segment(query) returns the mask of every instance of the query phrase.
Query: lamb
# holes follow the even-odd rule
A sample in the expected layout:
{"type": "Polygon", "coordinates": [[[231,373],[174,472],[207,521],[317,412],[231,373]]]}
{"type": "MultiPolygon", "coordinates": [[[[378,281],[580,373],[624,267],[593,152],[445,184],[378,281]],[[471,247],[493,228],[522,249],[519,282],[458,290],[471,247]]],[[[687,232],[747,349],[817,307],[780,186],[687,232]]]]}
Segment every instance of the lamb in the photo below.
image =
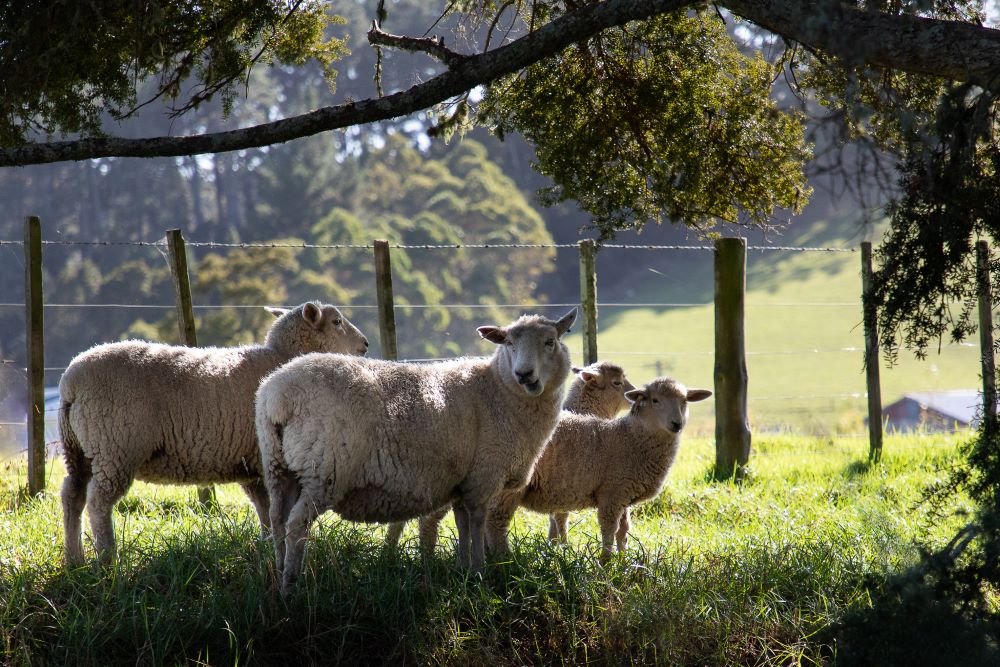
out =
{"type": "MultiPolygon", "coordinates": [[[[635,388],[628,380],[623,369],[614,363],[602,360],[583,368],[572,367],[575,376],[568,389],[562,406],[564,410],[582,414],[590,414],[609,420],[631,404],[625,397],[625,393],[635,388]]],[[[436,546],[439,525],[451,507],[446,506],[419,519],[419,544],[425,555],[432,554],[436,546]]],[[[554,540],[559,539],[565,541],[568,522],[568,512],[558,512],[550,516],[549,538],[554,540]]],[[[386,538],[387,544],[397,544],[404,523],[395,523],[390,525],[386,538]]]]}
{"type": "Polygon", "coordinates": [[[599,417],[563,412],[558,425],[537,464],[527,488],[505,491],[492,506],[487,521],[487,537],[490,548],[500,553],[507,553],[507,529],[518,505],[537,512],[554,513],[596,507],[601,530],[603,558],[625,549],[630,526],[629,507],[658,495],[678,450],[682,431],[688,420],[688,403],[705,400],[713,392],[701,389],[689,389],[670,378],[662,377],[624,394],[633,404],[628,414],[608,421],[599,417]]]}
{"type": "Polygon", "coordinates": [[[253,415],[255,392],[263,377],[298,354],[320,351],[334,351],[365,355],[369,344],[366,338],[336,307],[309,301],[293,309],[267,308],[276,317],[263,344],[232,348],[192,348],[137,341],[126,341],[95,346],[75,357],[61,378],[59,422],[67,469],[61,492],[64,522],[66,561],[71,566],[84,562],[80,520],[84,506],[88,507],[96,550],[101,561],[107,563],[117,556],[111,510],[136,479],[160,483],[191,484],[240,483],[254,506],[264,531],[269,527],[268,499],[262,479],[253,415]]]}
{"type": "Polygon", "coordinates": [[[302,567],[306,537],[313,521],[328,508],[348,520],[387,523],[415,518],[454,501],[459,535],[458,566],[479,570],[485,563],[484,521],[488,504],[505,488],[518,488],[527,484],[532,468],[559,417],[562,386],[570,366],[569,351],[560,339],[575,320],[575,309],[556,321],[539,316],[523,316],[507,327],[482,326],[478,334],[498,346],[491,357],[465,358],[425,365],[327,355],[306,355],[277,370],[262,383],[257,395],[256,420],[266,487],[272,500],[270,512],[279,585],[287,594],[302,567]]]}

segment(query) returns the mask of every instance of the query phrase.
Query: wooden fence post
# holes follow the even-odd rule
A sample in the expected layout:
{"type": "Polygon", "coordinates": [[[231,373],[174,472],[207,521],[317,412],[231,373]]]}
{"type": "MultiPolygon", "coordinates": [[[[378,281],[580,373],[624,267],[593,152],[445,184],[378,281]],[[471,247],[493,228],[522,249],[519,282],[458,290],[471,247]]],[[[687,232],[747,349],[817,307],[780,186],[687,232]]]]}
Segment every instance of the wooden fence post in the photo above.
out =
{"type": "Polygon", "coordinates": [[[987,241],[981,240],[976,243],[976,252],[979,322],[983,387],[983,422],[987,437],[994,435],[997,424],[997,394],[994,350],[990,263],[990,251],[987,241]]]}
{"type": "MultiPolygon", "coordinates": [[[[185,244],[180,229],[173,229],[166,232],[171,272],[175,289],[175,300],[179,332],[182,344],[192,347],[198,346],[193,309],[193,302],[191,294],[185,244]]],[[[216,501],[214,487],[198,487],[198,500],[205,507],[213,505],[216,501]]]]}
{"type": "Polygon", "coordinates": [[[394,315],[394,307],[390,258],[388,240],[374,240],[374,257],[376,277],[376,287],[379,323],[380,343],[383,359],[397,360],[396,329],[394,315]]]}
{"type": "Polygon", "coordinates": [[[582,334],[583,342],[583,363],[588,366],[598,361],[597,342],[597,312],[596,297],[597,285],[595,256],[596,250],[594,241],[589,239],[579,241],[580,273],[580,295],[583,314],[582,334]]]}
{"type": "Polygon", "coordinates": [[[28,473],[27,488],[29,496],[36,496],[45,489],[45,445],[44,363],[43,295],[42,274],[42,251],[40,219],[34,216],[25,218],[24,233],[26,349],[29,404],[27,419],[28,451],[28,473]]]}
{"type": "Polygon", "coordinates": [[[744,327],[746,267],[746,240],[742,238],[723,238],[715,241],[714,260],[715,288],[715,360],[714,375],[716,418],[716,454],[715,475],[719,479],[739,478],[749,459],[751,440],[747,411],[748,379],[745,355],[745,334],[744,327]]]}
{"type": "Polygon", "coordinates": [[[876,312],[872,299],[873,284],[872,247],[871,242],[866,241],[861,243],[862,273],[862,292],[863,324],[865,340],[864,366],[866,373],[868,420],[869,440],[870,444],[869,461],[875,463],[880,462],[883,442],[883,427],[879,361],[879,349],[876,312]]]}

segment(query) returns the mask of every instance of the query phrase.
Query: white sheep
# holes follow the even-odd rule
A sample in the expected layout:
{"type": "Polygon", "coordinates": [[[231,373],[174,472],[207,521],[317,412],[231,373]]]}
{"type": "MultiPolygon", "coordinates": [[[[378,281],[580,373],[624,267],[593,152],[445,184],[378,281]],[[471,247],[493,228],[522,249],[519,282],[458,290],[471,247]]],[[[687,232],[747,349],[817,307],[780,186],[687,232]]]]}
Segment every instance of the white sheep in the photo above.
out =
{"type": "MultiPolygon", "coordinates": [[[[572,367],[574,377],[566,393],[562,408],[571,412],[594,415],[606,419],[612,418],[631,404],[624,394],[636,388],[629,382],[622,367],[608,361],[600,361],[583,368],[572,367]]],[[[422,552],[426,555],[432,554],[436,546],[439,525],[451,507],[447,506],[419,519],[419,541],[422,552]]],[[[549,539],[565,541],[568,523],[568,512],[557,512],[550,516],[549,539]]],[[[404,523],[392,523],[386,535],[387,544],[397,544],[404,523]]]]}
{"type": "Polygon", "coordinates": [[[67,471],[61,492],[64,519],[66,562],[71,565],[82,563],[81,514],[87,505],[96,549],[102,561],[114,560],[116,550],[112,516],[113,507],[136,479],[159,483],[192,484],[239,482],[252,502],[265,531],[269,524],[268,498],[262,479],[253,415],[255,393],[263,377],[298,354],[327,350],[365,355],[369,341],[335,306],[309,302],[292,309],[267,308],[276,318],[263,344],[231,348],[193,348],[136,341],[126,341],[95,346],[73,358],[61,379],[59,420],[67,471]]]}
{"type": "Polygon", "coordinates": [[[504,554],[508,549],[507,530],[516,508],[522,506],[536,512],[553,513],[596,507],[601,531],[603,556],[612,554],[617,543],[618,550],[625,550],[630,525],[629,507],[657,496],[678,451],[681,433],[688,420],[688,403],[704,400],[713,392],[700,389],[689,389],[669,378],[657,378],[642,388],[628,391],[625,397],[634,402],[629,413],[611,420],[593,416],[563,412],[556,428],[535,468],[530,481],[525,488],[505,491],[491,507],[487,521],[487,537],[490,549],[504,554]]]}
{"type": "Polygon", "coordinates": [[[524,487],[540,451],[559,419],[562,386],[570,366],[568,348],[559,340],[575,320],[575,309],[556,322],[540,316],[524,316],[506,327],[487,326],[477,329],[483,338],[498,345],[492,357],[467,358],[424,365],[328,355],[309,355],[292,361],[264,380],[258,392],[256,418],[265,482],[271,498],[271,522],[280,587],[287,593],[301,569],[306,538],[312,522],[327,508],[352,521],[390,522],[416,518],[454,500],[459,536],[457,559],[461,567],[482,568],[485,559],[484,522],[488,504],[505,488],[524,487]]]}

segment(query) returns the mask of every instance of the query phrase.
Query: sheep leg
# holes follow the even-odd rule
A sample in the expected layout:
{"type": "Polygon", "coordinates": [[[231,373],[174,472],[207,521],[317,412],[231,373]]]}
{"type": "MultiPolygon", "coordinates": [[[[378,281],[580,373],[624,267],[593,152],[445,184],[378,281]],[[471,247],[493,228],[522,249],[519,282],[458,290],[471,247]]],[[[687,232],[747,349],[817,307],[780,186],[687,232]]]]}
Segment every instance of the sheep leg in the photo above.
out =
{"type": "Polygon", "coordinates": [[[241,487],[252,503],[259,519],[262,531],[262,536],[266,537],[270,528],[269,505],[269,496],[262,479],[258,479],[250,482],[242,483],[241,487]]]}
{"type": "Polygon", "coordinates": [[[82,564],[84,560],[82,540],[82,513],[86,505],[87,495],[86,491],[90,476],[89,471],[72,471],[67,474],[62,485],[61,496],[63,512],[65,543],[65,557],[67,566],[71,567],[82,564]]]}
{"type": "Polygon", "coordinates": [[[549,520],[549,540],[553,542],[559,542],[566,543],[568,539],[568,512],[557,512],[550,515],[549,520]]]}
{"type": "Polygon", "coordinates": [[[487,514],[486,529],[486,535],[487,545],[491,552],[499,556],[506,556],[510,551],[508,541],[509,528],[516,510],[519,505],[520,493],[503,492],[494,501],[487,514]]]}
{"type": "Polygon", "coordinates": [[[116,545],[112,515],[114,507],[118,500],[124,496],[131,484],[132,478],[131,472],[119,471],[120,475],[113,478],[104,476],[92,479],[88,485],[87,502],[87,507],[96,550],[100,561],[105,566],[113,564],[116,558],[116,545]]]}
{"type": "Polygon", "coordinates": [[[466,506],[468,517],[470,538],[471,562],[471,571],[476,572],[481,571],[485,565],[485,530],[486,508],[484,505],[479,504],[471,506],[466,506]]]}
{"type": "Polygon", "coordinates": [[[292,508],[288,518],[285,549],[285,559],[281,582],[281,593],[286,596],[295,583],[302,568],[304,557],[305,545],[311,525],[320,514],[319,506],[307,495],[303,495],[297,500],[292,508]]]}
{"type": "Polygon", "coordinates": [[[419,541],[422,554],[425,558],[430,558],[434,553],[438,539],[439,525],[451,507],[446,505],[446,506],[420,518],[418,523],[419,527],[419,541]]]}
{"type": "Polygon", "coordinates": [[[624,552],[627,546],[628,536],[631,527],[630,518],[630,508],[626,507],[622,515],[616,535],[617,546],[619,552],[624,552]]]}
{"type": "Polygon", "coordinates": [[[385,541],[386,547],[390,547],[398,545],[402,533],[406,522],[393,522],[388,525],[385,541]]]}
{"type": "Polygon", "coordinates": [[[598,520],[600,527],[602,538],[602,549],[601,558],[602,562],[606,561],[613,555],[615,547],[615,541],[621,522],[623,512],[623,508],[618,505],[600,505],[598,508],[598,520]]]}
{"type": "Polygon", "coordinates": [[[458,544],[456,548],[456,561],[459,568],[467,570],[470,566],[470,524],[468,511],[464,503],[460,500],[454,502],[453,509],[458,535],[458,544]]]}
{"type": "Polygon", "coordinates": [[[289,476],[279,476],[269,480],[270,487],[269,492],[270,499],[269,516],[275,550],[275,567],[278,580],[280,582],[284,567],[285,559],[285,549],[287,530],[287,522],[292,508],[299,498],[301,488],[296,480],[289,476]]]}

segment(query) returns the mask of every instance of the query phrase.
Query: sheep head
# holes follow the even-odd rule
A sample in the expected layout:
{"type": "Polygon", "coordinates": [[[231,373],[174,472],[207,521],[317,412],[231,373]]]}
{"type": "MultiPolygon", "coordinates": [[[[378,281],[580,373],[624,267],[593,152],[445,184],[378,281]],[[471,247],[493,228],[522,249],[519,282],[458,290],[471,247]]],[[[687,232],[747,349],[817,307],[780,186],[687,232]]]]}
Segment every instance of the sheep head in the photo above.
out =
{"type": "Polygon", "coordinates": [[[560,386],[564,380],[570,365],[568,349],[560,340],[576,319],[576,308],[556,321],[537,315],[523,316],[513,323],[503,327],[495,326],[483,326],[478,328],[479,334],[485,339],[499,346],[495,358],[505,383],[518,387],[530,396],[538,396],[551,386],[560,386]]]}
{"type": "Polygon", "coordinates": [[[632,402],[632,414],[638,416],[652,428],[666,431],[673,434],[679,434],[688,422],[688,404],[706,399],[712,395],[711,391],[703,389],[690,389],[670,378],[662,377],[654,380],[640,389],[631,390],[624,395],[632,402]]]}

